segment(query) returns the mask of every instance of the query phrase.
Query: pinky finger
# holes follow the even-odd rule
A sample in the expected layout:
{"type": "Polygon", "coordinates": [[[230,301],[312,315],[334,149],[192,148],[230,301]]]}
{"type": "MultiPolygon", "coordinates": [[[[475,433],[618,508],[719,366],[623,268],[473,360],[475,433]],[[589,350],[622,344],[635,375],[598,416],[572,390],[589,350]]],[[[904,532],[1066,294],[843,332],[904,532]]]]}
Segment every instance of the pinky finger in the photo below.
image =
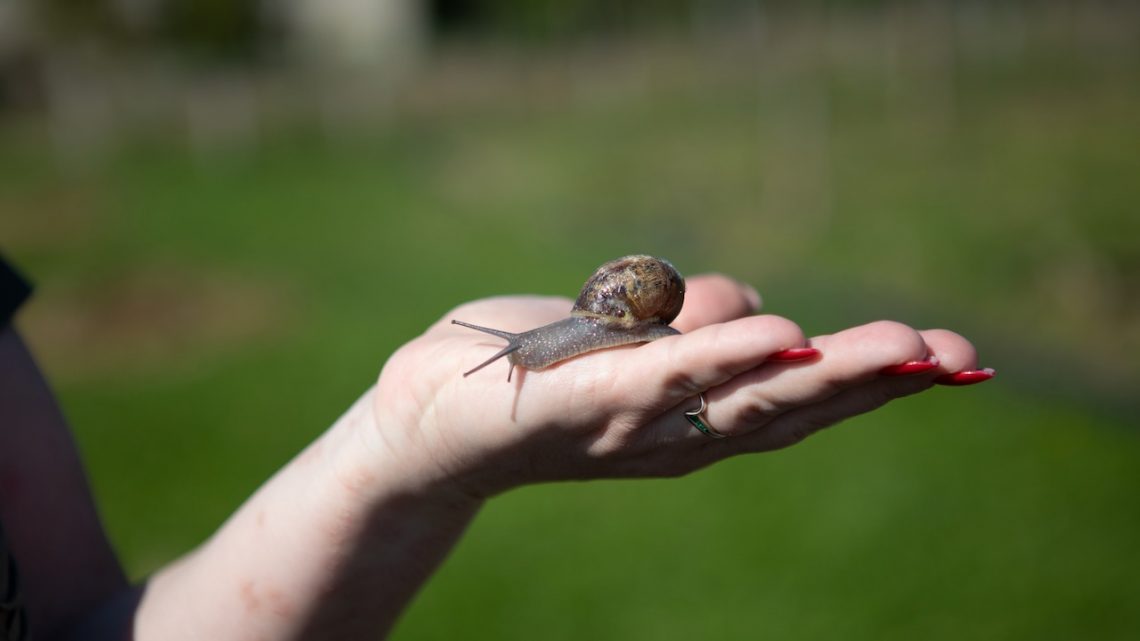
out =
{"type": "Polygon", "coordinates": [[[837,424],[848,418],[872,411],[895,399],[914,394],[930,388],[933,382],[926,376],[907,379],[894,379],[878,380],[846,390],[818,403],[785,412],[757,431],[731,439],[735,447],[745,452],[756,452],[780,449],[793,445],[822,430],[837,424]]]}

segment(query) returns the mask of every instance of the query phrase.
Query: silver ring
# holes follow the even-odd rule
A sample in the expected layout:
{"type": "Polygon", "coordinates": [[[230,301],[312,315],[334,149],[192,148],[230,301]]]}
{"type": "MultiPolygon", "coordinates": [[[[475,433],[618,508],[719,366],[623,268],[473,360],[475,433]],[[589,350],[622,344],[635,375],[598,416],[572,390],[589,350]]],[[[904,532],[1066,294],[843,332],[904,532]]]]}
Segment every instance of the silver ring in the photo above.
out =
{"type": "Polygon", "coordinates": [[[708,424],[708,423],[699,416],[707,410],[708,404],[702,392],[699,396],[701,404],[699,408],[695,410],[684,411],[684,415],[688,422],[699,431],[709,437],[716,439],[726,438],[726,435],[719,433],[708,424]]]}

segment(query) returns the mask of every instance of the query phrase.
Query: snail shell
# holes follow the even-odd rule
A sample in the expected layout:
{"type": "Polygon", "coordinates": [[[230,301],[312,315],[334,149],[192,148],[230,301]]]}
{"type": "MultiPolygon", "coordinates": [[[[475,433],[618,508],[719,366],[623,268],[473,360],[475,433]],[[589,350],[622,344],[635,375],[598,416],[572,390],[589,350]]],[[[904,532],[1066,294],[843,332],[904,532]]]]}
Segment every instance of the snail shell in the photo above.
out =
{"type": "Polygon", "coordinates": [[[457,324],[504,338],[509,344],[486,361],[464,374],[465,377],[506,355],[510,364],[508,382],[516,365],[533,370],[541,370],[563,360],[591,351],[616,346],[650,341],[680,333],[667,325],[679,314],[684,301],[685,283],[679,272],[666,260],[644,255],[633,255],[610,261],[599,267],[584,285],[572,309],[569,317],[541,327],[520,333],[512,333],[453,320],[452,324],[457,324]]]}

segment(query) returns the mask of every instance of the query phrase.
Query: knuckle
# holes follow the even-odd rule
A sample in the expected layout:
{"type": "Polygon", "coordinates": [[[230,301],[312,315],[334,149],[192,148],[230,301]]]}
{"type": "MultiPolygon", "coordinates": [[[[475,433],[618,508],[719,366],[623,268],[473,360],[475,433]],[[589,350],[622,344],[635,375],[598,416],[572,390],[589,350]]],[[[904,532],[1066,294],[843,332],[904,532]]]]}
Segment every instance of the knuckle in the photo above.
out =
{"type": "Polygon", "coordinates": [[[745,425],[753,429],[761,427],[767,424],[781,412],[781,408],[775,403],[768,399],[759,398],[752,399],[744,404],[737,410],[735,423],[745,425]]]}
{"type": "Polygon", "coordinates": [[[775,348],[779,349],[802,342],[804,338],[803,332],[799,325],[785,317],[771,315],[756,316],[756,322],[761,323],[762,335],[770,337],[774,341],[775,348]]]}
{"type": "Polygon", "coordinates": [[[977,348],[967,339],[954,331],[943,329],[924,330],[922,334],[924,338],[937,352],[945,367],[951,370],[965,369],[976,366],[977,360],[977,348]]]}
{"type": "Polygon", "coordinates": [[[927,349],[926,344],[919,332],[904,323],[888,320],[881,320],[870,323],[862,329],[874,339],[879,353],[889,353],[896,360],[901,359],[916,358],[925,354],[927,349]]]}
{"type": "Polygon", "coordinates": [[[681,397],[684,398],[695,395],[704,390],[694,377],[687,373],[682,371],[675,371],[668,374],[665,379],[665,386],[669,389],[681,390],[681,397]]]}
{"type": "Polygon", "coordinates": [[[864,326],[865,330],[871,333],[884,338],[893,339],[903,338],[907,336],[917,336],[917,332],[912,328],[905,324],[897,321],[889,320],[880,320],[869,323],[864,326]]]}
{"type": "MultiPolygon", "coordinates": [[[[694,396],[705,389],[689,370],[683,367],[671,367],[668,372],[664,375],[663,380],[664,387],[669,390],[677,390],[677,399],[694,396]]],[[[670,362],[678,362],[678,358],[670,354],[670,362]]],[[[675,347],[670,349],[675,351],[675,347]]]]}

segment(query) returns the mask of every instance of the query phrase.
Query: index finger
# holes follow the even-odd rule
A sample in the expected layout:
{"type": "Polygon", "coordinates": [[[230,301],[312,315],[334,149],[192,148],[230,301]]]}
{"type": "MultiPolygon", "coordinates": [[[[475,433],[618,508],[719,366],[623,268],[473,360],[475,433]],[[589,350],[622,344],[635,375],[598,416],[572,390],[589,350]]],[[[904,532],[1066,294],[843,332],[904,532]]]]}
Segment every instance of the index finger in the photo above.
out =
{"type": "Polygon", "coordinates": [[[764,315],[746,317],[698,328],[690,333],[663,338],[630,351],[615,388],[637,407],[654,414],[765,363],[775,353],[805,345],[806,341],[801,329],[790,320],[778,316],[764,315]]]}

